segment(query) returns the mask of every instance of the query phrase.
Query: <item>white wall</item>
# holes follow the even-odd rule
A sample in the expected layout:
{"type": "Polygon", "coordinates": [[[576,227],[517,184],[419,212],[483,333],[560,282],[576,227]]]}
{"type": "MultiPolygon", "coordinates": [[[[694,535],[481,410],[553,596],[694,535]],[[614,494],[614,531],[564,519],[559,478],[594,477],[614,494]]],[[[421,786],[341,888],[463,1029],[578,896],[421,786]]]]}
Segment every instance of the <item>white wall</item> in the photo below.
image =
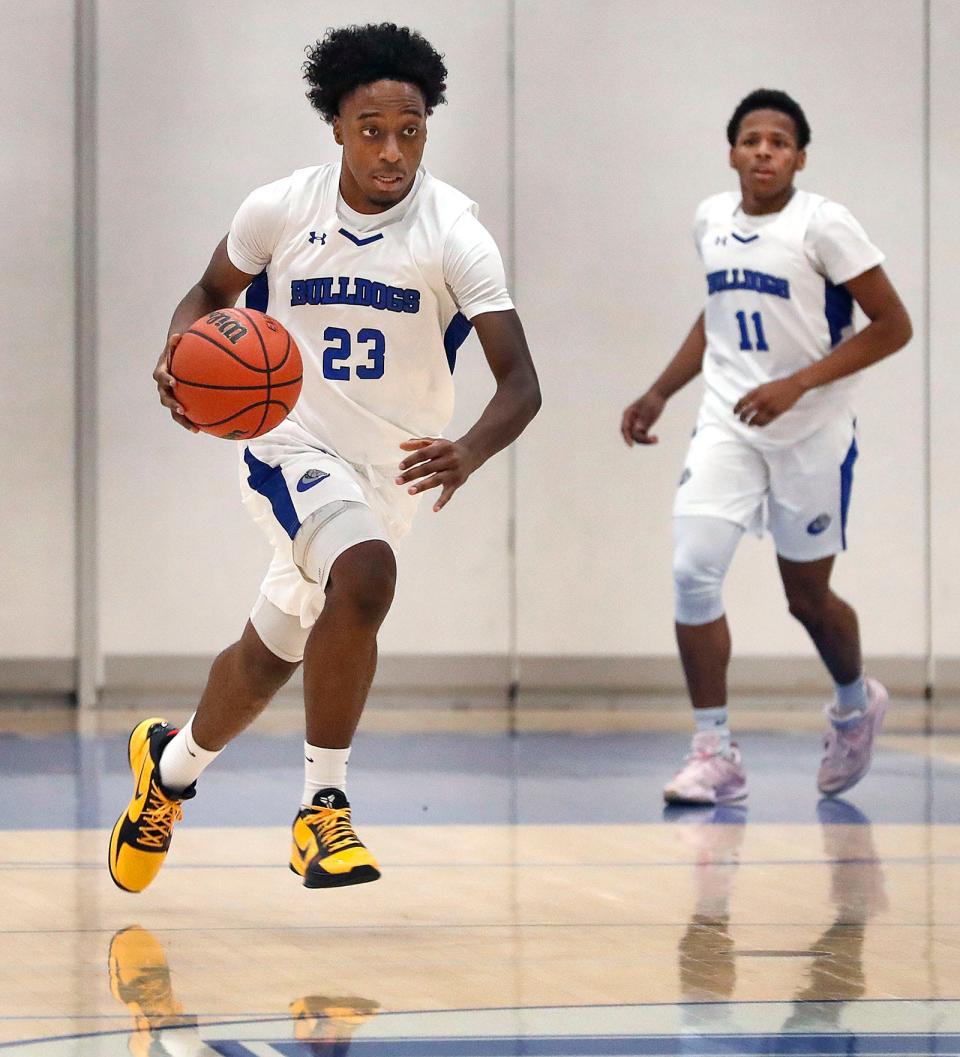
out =
{"type": "MultiPolygon", "coordinates": [[[[694,206],[707,194],[737,185],[727,165],[726,123],[737,101],[757,86],[783,87],[801,101],[814,129],[808,167],[799,184],[848,203],[889,257],[889,270],[915,316],[919,318],[921,263],[921,4],[887,4],[881,21],[872,2],[746,5],[699,0],[622,0],[584,5],[566,0],[526,0],[518,6],[518,270],[522,308],[544,376],[545,409],[520,448],[519,500],[520,646],[528,653],[668,653],[673,651],[669,514],[699,394],[697,382],[664,415],[658,448],[627,450],[618,434],[621,409],[648,385],[675,350],[702,306],[703,280],[690,235],[694,206]]],[[[857,468],[850,532],[853,553],[839,562],[837,583],[859,606],[867,652],[910,655],[923,650],[920,470],[922,460],[920,331],[912,349],[864,378],[860,394],[862,456],[857,468]],[[896,393],[898,428],[891,432],[889,407],[896,393]]],[[[741,653],[809,653],[809,642],[784,611],[771,544],[747,540],[726,589],[736,648],[741,653]]]]}
{"type": "MultiPolygon", "coordinates": [[[[849,204],[888,256],[888,269],[914,316],[913,346],[863,378],[859,396],[861,446],[850,526],[852,552],[838,563],[837,584],[859,607],[867,653],[921,656],[924,643],[922,473],[923,469],[922,0],[864,0],[745,5],[726,0],[517,0],[516,11],[516,297],[543,380],[545,408],[519,447],[518,555],[521,651],[529,654],[660,655],[672,652],[669,509],[697,399],[694,386],[667,409],[658,449],[626,451],[616,432],[620,413],[672,353],[701,305],[702,278],[690,238],[691,213],[702,195],[733,184],[722,130],[737,99],[761,83],[785,88],[801,100],[814,126],[809,166],[800,183],[849,204]]],[[[102,638],[106,654],[210,654],[239,632],[269,553],[239,504],[233,445],[179,431],[159,408],[150,376],[174,304],[199,274],[246,191],[293,168],[334,158],[331,135],[303,98],[302,49],[329,25],[389,18],[418,27],[447,54],[451,101],[432,118],[427,160],[432,171],[472,194],[502,247],[508,246],[510,101],[507,81],[509,0],[366,0],[354,3],[102,0],[99,7],[101,592],[102,638]]],[[[73,5],[70,0],[2,1],[0,100],[7,209],[0,222],[8,343],[0,380],[0,486],[5,504],[0,656],[66,657],[73,651],[72,427],[73,5]]],[[[508,642],[508,458],[501,454],[437,517],[425,509],[402,555],[399,597],[382,636],[383,653],[502,653],[508,642]]],[[[960,497],[954,465],[960,373],[952,350],[958,330],[953,197],[960,141],[956,109],[960,16],[955,0],[933,0],[932,255],[934,645],[941,654],[960,655],[960,545],[953,521],[960,497]]],[[[738,653],[808,655],[809,643],[783,610],[770,542],[745,541],[726,592],[738,653]]],[[[460,354],[458,428],[474,420],[492,388],[474,339],[460,354]]]]}
{"type": "Polygon", "coordinates": [[[74,582],[73,329],[74,250],[73,227],[73,3],[69,0],[40,0],[26,5],[3,0],[0,42],[0,128],[2,135],[0,170],[0,283],[3,305],[4,337],[0,368],[0,479],[3,533],[0,562],[3,602],[0,606],[0,656],[69,658],[73,653],[74,582]]]}
{"type": "MultiPolygon", "coordinates": [[[[439,108],[430,123],[426,162],[433,171],[473,196],[481,204],[481,216],[502,244],[506,240],[507,189],[503,177],[507,149],[506,4],[425,0],[421,2],[316,4],[243,2],[157,5],[149,0],[102,5],[100,54],[102,430],[101,521],[104,652],[111,654],[213,652],[237,636],[256,594],[270,551],[239,505],[235,445],[181,431],[158,406],[151,376],[174,305],[198,277],[246,192],[299,167],[335,158],[331,133],[305,101],[300,72],[304,48],[333,24],[391,18],[414,25],[447,54],[450,106],[439,108]]],[[[397,601],[381,638],[382,652],[500,652],[505,651],[507,464],[504,457],[486,466],[439,516],[425,509],[404,550],[397,601]]],[[[474,419],[493,390],[475,338],[461,350],[457,374],[459,409],[452,431],[474,419]]]]}
{"type": "Polygon", "coordinates": [[[960,475],[957,454],[960,448],[960,354],[960,275],[957,264],[957,246],[960,241],[960,223],[955,202],[960,151],[960,116],[956,102],[960,96],[960,72],[956,63],[960,45],[960,6],[952,0],[934,0],[932,7],[931,61],[931,285],[931,469],[933,588],[932,592],[933,651],[936,656],[956,658],[960,653],[960,533],[957,526],[960,507],[960,475]]]}

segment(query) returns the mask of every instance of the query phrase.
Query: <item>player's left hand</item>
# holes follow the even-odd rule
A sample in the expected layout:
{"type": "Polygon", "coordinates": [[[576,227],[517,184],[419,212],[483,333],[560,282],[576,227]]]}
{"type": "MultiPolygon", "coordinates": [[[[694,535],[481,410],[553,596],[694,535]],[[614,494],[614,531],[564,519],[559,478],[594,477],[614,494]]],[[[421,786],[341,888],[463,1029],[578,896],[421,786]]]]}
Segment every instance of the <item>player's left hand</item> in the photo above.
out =
{"type": "Polygon", "coordinates": [[[764,427],[795,405],[805,391],[802,385],[790,376],[770,382],[753,389],[742,397],[734,407],[734,412],[747,426],[764,427]]]}
{"type": "Polygon", "coordinates": [[[477,467],[477,463],[463,444],[442,438],[413,438],[400,444],[400,449],[412,453],[402,460],[399,466],[400,473],[395,480],[395,484],[402,485],[415,481],[407,490],[412,496],[431,488],[442,487],[442,492],[432,508],[436,512],[445,506],[456,491],[477,467]]]}

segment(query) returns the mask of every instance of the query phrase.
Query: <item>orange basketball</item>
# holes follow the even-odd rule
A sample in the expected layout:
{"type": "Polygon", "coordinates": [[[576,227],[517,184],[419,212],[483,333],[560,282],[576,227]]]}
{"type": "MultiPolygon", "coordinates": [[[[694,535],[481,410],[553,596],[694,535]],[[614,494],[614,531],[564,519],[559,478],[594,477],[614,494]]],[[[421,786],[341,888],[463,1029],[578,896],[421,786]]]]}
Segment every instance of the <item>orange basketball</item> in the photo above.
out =
{"type": "Polygon", "coordinates": [[[278,321],[256,310],[234,308],[214,311],[198,320],[186,331],[170,355],[168,369],[175,379],[175,392],[188,419],[202,431],[226,439],[244,440],[260,436],[277,426],[294,407],[302,388],[302,363],[299,351],[291,336],[278,321]]]}

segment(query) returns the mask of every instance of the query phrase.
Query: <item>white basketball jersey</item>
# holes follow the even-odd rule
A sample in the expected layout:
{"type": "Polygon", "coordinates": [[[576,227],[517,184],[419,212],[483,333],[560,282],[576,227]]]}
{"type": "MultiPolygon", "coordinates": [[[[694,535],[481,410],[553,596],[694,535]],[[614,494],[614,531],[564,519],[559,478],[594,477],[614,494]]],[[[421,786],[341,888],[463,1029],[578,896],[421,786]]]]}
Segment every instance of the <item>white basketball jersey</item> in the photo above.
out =
{"type": "Polygon", "coordinates": [[[752,217],[740,211],[740,193],[728,192],[706,199],[697,210],[696,239],[706,273],[705,350],[703,365],[705,389],[703,412],[728,424],[759,446],[781,446],[808,435],[838,413],[848,410],[852,376],[807,392],[794,407],[765,427],[747,427],[731,411],[743,394],[764,383],[787,376],[824,357],[853,331],[853,299],[843,283],[880,263],[884,256],[871,244],[857,222],[843,208],[821,196],[797,190],[781,213],[765,217],[752,217]]]}
{"type": "MultiPolygon", "coordinates": [[[[266,232],[262,258],[269,259],[263,278],[251,286],[246,303],[277,318],[295,338],[305,362],[302,394],[289,420],[349,461],[369,465],[397,463],[403,456],[398,443],[411,437],[439,435],[451,417],[453,406],[452,360],[471,327],[445,285],[442,263],[444,240],[453,225],[467,210],[476,215],[477,205],[456,189],[424,173],[403,216],[375,230],[353,231],[337,215],[340,164],[329,164],[298,171],[260,191],[282,199],[279,228],[266,232]]],[[[237,261],[232,241],[227,241],[232,260],[237,261]]]]}

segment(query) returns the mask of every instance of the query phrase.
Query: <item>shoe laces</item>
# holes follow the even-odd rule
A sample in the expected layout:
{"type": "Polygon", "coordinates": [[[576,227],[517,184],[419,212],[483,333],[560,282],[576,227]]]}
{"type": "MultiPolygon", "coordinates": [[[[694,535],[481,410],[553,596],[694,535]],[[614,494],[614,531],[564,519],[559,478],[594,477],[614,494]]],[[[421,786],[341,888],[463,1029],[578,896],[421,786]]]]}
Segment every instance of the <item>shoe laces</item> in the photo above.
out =
{"type": "Polygon", "coordinates": [[[851,736],[858,730],[857,725],[846,728],[838,727],[832,725],[824,740],[825,759],[832,761],[840,761],[853,754],[856,749],[856,738],[851,736]]]}
{"type": "Polygon", "coordinates": [[[320,840],[329,851],[337,851],[360,842],[351,825],[351,810],[348,806],[344,808],[322,808],[304,816],[304,822],[309,826],[318,828],[320,840]]]}
{"type": "Polygon", "coordinates": [[[163,848],[170,838],[174,824],[184,818],[180,802],[168,800],[152,785],[150,796],[141,816],[142,820],[138,842],[142,846],[163,848]]]}

